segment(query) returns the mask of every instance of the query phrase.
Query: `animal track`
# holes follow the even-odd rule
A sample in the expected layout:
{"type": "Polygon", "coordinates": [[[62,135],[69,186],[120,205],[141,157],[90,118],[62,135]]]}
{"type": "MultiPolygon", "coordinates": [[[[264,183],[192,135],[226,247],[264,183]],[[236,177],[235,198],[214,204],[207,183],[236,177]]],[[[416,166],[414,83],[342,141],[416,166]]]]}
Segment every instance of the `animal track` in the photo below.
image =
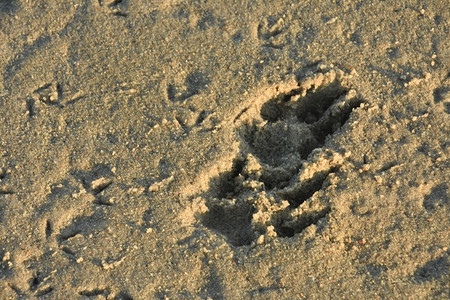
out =
{"type": "Polygon", "coordinates": [[[60,98],[61,94],[62,94],[60,85],[56,82],[52,82],[44,85],[34,90],[32,95],[33,99],[37,101],[41,101],[47,104],[57,104],[60,98]]]}
{"type": "Polygon", "coordinates": [[[14,194],[14,192],[10,189],[8,185],[4,184],[9,180],[7,180],[10,174],[10,170],[8,170],[6,171],[1,168],[0,169],[0,195],[5,195],[14,194]]]}
{"type": "Polygon", "coordinates": [[[113,183],[112,177],[113,173],[109,167],[102,164],[97,165],[91,170],[87,172],[85,171],[75,171],[73,175],[80,181],[87,192],[92,194],[96,199],[95,203],[99,205],[111,206],[112,204],[111,199],[108,194],[108,191],[111,187],[113,183]]]}
{"type": "Polygon", "coordinates": [[[91,297],[95,297],[102,296],[106,297],[110,294],[104,289],[93,289],[91,290],[83,290],[78,292],[78,293],[80,296],[91,297]]]}
{"type": "Polygon", "coordinates": [[[41,86],[33,91],[31,95],[26,100],[26,107],[28,114],[28,116],[31,120],[39,111],[39,107],[41,107],[41,102],[42,104],[55,106],[60,108],[64,107],[60,104],[62,96],[62,90],[61,85],[57,82],[51,82],[41,86]]]}
{"type": "Polygon", "coordinates": [[[128,1],[120,0],[98,0],[98,3],[100,7],[106,7],[109,13],[116,16],[123,17],[128,17],[128,12],[127,14],[126,9],[128,6],[128,1]]]}
{"type": "Polygon", "coordinates": [[[239,152],[232,163],[230,170],[210,179],[210,189],[204,195],[207,211],[202,213],[201,220],[205,226],[225,236],[230,243],[235,246],[249,245],[261,235],[289,237],[301,232],[309,226],[316,223],[330,212],[330,207],[323,197],[330,176],[339,170],[345,158],[341,155],[323,147],[328,139],[343,126],[354,109],[362,103],[354,91],[344,84],[349,75],[339,70],[325,73],[318,73],[300,82],[296,82],[287,88],[278,88],[269,100],[263,99],[242,110],[234,120],[236,130],[240,143],[239,152]]]}
{"type": "Polygon", "coordinates": [[[264,43],[263,46],[269,47],[277,49],[281,49],[286,41],[285,40],[286,37],[282,35],[286,30],[287,26],[286,21],[282,18],[278,18],[274,16],[271,16],[265,19],[264,19],[258,24],[257,31],[258,38],[264,43]]]}

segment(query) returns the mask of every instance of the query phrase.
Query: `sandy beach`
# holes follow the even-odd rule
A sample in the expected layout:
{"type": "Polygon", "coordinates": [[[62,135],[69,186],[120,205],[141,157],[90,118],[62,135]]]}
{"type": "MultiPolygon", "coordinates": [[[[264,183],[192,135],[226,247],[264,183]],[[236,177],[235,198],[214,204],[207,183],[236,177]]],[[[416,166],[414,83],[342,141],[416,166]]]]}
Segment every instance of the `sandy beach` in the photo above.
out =
{"type": "Polygon", "coordinates": [[[448,1],[387,0],[383,1],[270,1],[226,0],[212,1],[58,0],[40,1],[0,0],[0,299],[430,299],[450,298],[450,188],[450,11],[448,1]]]}

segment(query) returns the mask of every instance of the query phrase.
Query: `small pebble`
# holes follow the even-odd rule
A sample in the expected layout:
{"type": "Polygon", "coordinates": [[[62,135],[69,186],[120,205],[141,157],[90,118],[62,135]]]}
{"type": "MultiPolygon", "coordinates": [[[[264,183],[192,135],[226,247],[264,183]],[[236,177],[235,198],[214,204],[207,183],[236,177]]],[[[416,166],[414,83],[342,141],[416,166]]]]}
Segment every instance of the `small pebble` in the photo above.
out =
{"type": "Polygon", "coordinates": [[[2,260],[5,261],[11,260],[10,259],[11,257],[10,252],[5,252],[5,253],[2,260]]]}
{"type": "Polygon", "coordinates": [[[264,243],[264,235],[260,235],[257,240],[256,242],[259,246],[260,245],[264,243]]]}

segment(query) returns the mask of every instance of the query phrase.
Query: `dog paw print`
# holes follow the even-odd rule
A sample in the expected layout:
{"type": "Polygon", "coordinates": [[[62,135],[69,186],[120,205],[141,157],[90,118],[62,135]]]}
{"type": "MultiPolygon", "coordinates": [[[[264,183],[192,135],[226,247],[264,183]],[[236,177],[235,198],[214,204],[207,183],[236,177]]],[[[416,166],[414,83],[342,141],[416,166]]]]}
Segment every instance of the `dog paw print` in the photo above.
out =
{"type": "Polygon", "coordinates": [[[288,90],[275,92],[272,97],[243,110],[234,121],[240,142],[239,152],[232,163],[231,170],[210,179],[210,190],[206,193],[205,202],[207,209],[200,217],[204,225],[226,237],[230,244],[235,246],[250,245],[253,241],[257,243],[261,242],[261,236],[276,237],[292,237],[311,225],[316,224],[332,210],[323,195],[333,174],[339,170],[345,160],[344,156],[326,148],[326,144],[345,124],[352,113],[362,102],[355,91],[345,85],[346,73],[332,70],[326,73],[318,73],[295,84],[288,90]]]}

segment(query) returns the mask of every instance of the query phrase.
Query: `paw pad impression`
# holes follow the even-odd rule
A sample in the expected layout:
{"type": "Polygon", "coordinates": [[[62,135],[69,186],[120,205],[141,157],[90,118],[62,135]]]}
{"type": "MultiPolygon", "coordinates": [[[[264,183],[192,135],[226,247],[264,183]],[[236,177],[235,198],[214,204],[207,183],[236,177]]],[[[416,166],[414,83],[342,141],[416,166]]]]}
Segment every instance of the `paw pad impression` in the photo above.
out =
{"type": "Polygon", "coordinates": [[[281,84],[270,89],[255,99],[236,116],[232,122],[239,141],[239,148],[233,159],[227,165],[227,169],[209,178],[209,190],[200,195],[207,209],[201,210],[200,219],[206,227],[225,236],[228,242],[235,246],[250,245],[253,241],[257,242],[261,241],[261,235],[287,237],[292,237],[318,221],[330,212],[329,203],[321,198],[329,175],[339,170],[345,159],[342,155],[324,147],[328,139],[332,139],[335,134],[346,122],[355,108],[359,107],[362,102],[355,91],[346,85],[349,75],[340,70],[331,71],[315,73],[300,82],[296,81],[281,84]]]}

